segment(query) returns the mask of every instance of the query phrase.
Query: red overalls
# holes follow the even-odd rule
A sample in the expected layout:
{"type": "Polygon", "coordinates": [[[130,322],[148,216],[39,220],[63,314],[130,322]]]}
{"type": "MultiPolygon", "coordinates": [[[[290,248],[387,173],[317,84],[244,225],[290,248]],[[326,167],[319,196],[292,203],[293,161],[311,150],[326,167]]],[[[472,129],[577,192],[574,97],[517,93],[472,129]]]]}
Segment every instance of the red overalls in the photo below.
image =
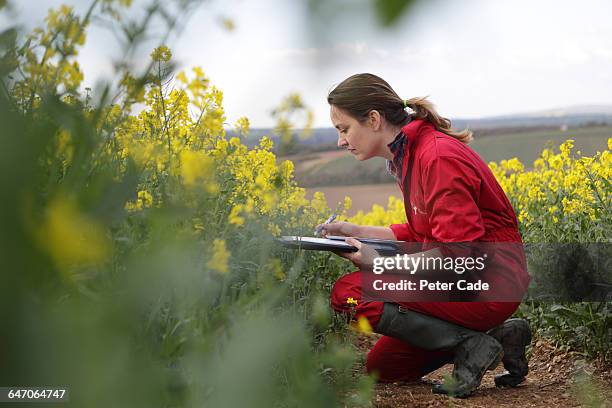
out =
{"type": "MultiPolygon", "coordinates": [[[[507,197],[484,161],[468,146],[456,139],[436,130],[432,124],[423,120],[413,120],[401,130],[407,142],[404,154],[400,187],[403,193],[407,223],[390,225],[398,240],[426,243],[431,242],[521,242],[515,213],[507,197]]],[[[388,336],[382,336],[368,355],[366,365],[368,372],[377,371],[380,382],[414,381],[438,366],[436,360],[448,360],[451,354],[443,351],[428,351],[414,347],[388,336]]],[[[520,302],[401,302],[404,307],[476,330],[485,331],[499,325],[512,315],[520,302]]],[[[344,275],[335,283],[331,295],[331,305],[337,312],[355,313],[355,317],[365,316],[375,328],[382,312],[383,302],[361,302],[360,271],[344,275]],[[357,300],[357,305],[347,302],[348,297],[357,300]]],[[[525,268],[519,268],[517,279],[526,287],[530,280],[525,268]]]]}

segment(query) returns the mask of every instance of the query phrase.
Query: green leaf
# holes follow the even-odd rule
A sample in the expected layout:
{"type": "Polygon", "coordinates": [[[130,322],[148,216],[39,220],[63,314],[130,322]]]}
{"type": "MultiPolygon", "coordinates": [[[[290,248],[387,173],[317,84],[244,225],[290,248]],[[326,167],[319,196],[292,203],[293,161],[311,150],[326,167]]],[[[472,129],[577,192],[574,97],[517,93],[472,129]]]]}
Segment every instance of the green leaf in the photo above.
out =
{"type": "Polygon", "coordinates": [[[406,13],[410,6],[414,4],[415,0],[375,0],[375,10],[378,17],[381,23],[385,26],[390,26],[396,23],[403,14],[406,13]]]}

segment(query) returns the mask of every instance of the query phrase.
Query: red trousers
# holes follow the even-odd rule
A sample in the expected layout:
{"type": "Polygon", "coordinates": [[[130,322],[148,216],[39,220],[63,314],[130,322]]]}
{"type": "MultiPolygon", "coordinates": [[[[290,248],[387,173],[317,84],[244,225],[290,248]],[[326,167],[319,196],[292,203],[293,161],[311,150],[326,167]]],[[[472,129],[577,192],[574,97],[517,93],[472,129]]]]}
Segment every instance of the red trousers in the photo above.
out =
{"type": "MultiPolygon", "coordinates": [[[[447,363],[452,361],[452,353],[447,351],[430,351],[412,346],[392,337],[382,336],[368,354],[366,364],[367,371],[376,373],[380,382],[413,381],[447,363]]],[[[520,303],[516,302],[402,302],[401,305],[411,310],[432,316],[472,329],[480,331],[486,331],[501,324],[514,313],[520,303]]],[[[331,305],[337,312],[351,314],[356,318],[362,316],[367,318],[373,328],[377,325],[383,310],[383,302],[367,302],[361,300],[360,271],[342,276],[334,285],[331,295],[331,305]]]]}

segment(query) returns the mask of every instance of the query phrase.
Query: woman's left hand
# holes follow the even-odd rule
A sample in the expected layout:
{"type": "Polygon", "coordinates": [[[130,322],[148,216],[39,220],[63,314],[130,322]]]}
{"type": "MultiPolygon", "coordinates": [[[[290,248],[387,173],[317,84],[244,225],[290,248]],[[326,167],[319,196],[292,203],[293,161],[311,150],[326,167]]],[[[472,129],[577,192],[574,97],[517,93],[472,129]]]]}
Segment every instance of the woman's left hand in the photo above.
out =
{"type": "Polygon", "coordinates": [[[374,262],[374,258],[380,257],[380,254],[370,246],[362,243],[354,238],[350,237],[345,239],[345,242],[359,249],[355,252],[339,252],[333,251],[338,255],[349,260],[356,266],[362,270],[371,270],[374,262]]]}

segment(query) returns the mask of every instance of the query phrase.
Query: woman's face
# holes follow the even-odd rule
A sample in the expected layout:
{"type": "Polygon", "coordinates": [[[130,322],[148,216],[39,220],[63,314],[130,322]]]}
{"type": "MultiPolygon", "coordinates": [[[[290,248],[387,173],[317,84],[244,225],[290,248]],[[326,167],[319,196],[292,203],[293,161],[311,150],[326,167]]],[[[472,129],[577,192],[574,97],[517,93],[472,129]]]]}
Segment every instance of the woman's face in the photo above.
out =
{"type": "Polygon", "coordinates": [[[351,116],[345,111],[331,104],[330,109],[330,114],[331,120],[334,126],[338,131],[339,136],[338,141],[338,147],[347,149],[350,152],[360,161],[366,160],[376,156],[379,145],[378,136],[374,130],[373,124],[368,121],[361,123],[351,116]]]}

